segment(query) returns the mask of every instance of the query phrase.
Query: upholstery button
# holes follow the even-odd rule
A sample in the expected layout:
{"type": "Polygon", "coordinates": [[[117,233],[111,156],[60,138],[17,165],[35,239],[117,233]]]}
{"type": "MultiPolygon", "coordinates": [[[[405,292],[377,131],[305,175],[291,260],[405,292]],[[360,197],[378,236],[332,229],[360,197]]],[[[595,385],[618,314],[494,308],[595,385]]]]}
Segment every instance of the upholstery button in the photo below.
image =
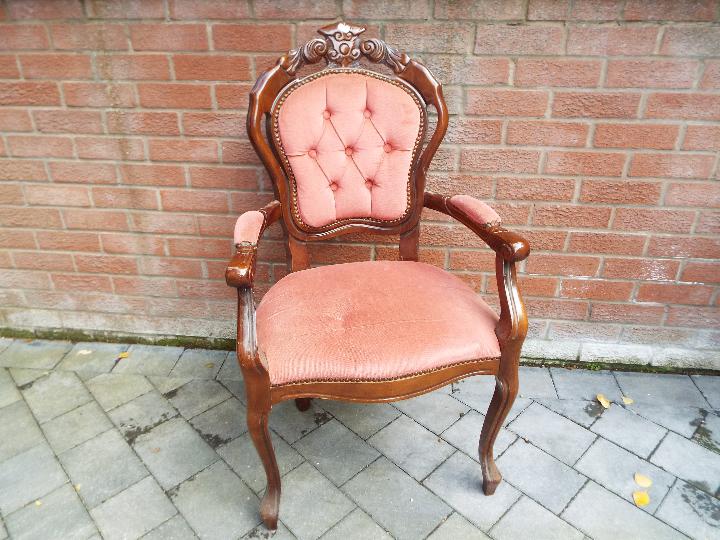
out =
{"type": "Polygon", "coordinates": [[[374,184],[372,180],[371,179],[367,179],[365,182],[365,186],[369,189],[371,189],[372,188],[374,184]]]}
{"type": "Polygon", "coordinates": [[[351,156],[353,153],[353,148],[349,146],[345,148],[345,153],[347,156],[351,156]]]}
{"type": "Polygon", "coordinates": [[[332,191],[336,191],[338,188],[338,184],[335,182],[331,182],[329,185],[329,186],[332,191]]]}
{"type": "Polygon", "coordinates": [[[384,151],[387,153],[389,153],[392,149],[391,145],[389,143],[385,143],[383,147],[384,151]]]}
{"type": "Polygon", "coordinates": [[[314,149],[310,149],[308,152],[308,156],[314,159],[317,157],[317,151],[314,149]]]}
{"type": "Polygon", "coordinates": [[[326,119],[329,119],[331,115],[331,113],[327,110],[326,109],[323,113],[323,117],[326,119]]]}
{"type": "Polygon", "coordinates": [[[371,113],[370,110],[366,109],[365,110],[363,114],[365,118],[369,118],[371,117],[371,113]]]}

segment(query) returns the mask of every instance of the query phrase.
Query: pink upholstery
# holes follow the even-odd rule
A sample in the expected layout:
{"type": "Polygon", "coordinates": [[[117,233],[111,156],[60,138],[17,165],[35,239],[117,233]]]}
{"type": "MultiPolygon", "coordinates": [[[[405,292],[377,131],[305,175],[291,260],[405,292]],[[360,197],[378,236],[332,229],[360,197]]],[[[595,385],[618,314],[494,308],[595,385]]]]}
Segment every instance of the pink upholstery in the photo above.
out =
{"type": "Polygon", "coordinates": [[[253,243],[257,243],[264,221],[264,214],[258,211],[249,211],[244,213],[237,219],[234,230],[234,243],[237,244],[245,242],[253,243]]]}
{"type": "Polygon", "coordinates": [[[371,218],[390,220],[401,218],[407,209],[409,174],[413,150],[421,128],[421,113],[418,105],[407,91],[389,82],[359,73],[330,73],[300,85],[288,95],[278,114],[278,127],[282,146],[291,166],[297,184],[297,204],[300,217],[307,226],[319,227],[346,218],[371,218]]]}
{"type": "Polygon", "coordinates": [[[475,221],[481,224],[499,224],[501,219],[494,209],[487,204],[471,196],[463,195],[455,195],[450,198],[450,202],[456,207],[464,212],[475,221]]]}
{"type": "Polygon", "coordinates": [[[333,265],[292,273],[283,278],[268,291],[257,308],[257,338],[259,351],[269,371],[271,383],[275,385],[292,382],[327,380],[375,380],[390,379],[432,370],[468,360],[500,357],[499,345],[494,330],[498,317],[488,305],[460,279],[438,268],[422,263],[406,261],[372,261],[333,265]]]}

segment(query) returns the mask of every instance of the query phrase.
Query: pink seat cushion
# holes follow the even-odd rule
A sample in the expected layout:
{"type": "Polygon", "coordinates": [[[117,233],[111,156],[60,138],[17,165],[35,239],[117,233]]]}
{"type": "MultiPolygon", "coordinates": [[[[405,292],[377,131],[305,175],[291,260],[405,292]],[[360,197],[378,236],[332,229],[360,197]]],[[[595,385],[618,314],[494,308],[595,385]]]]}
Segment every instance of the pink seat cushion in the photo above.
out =
{"type": "Polygon", "coordinates": [[[272,385],[306,381],[383,380],[425,372],[469,360],[499,358],[500,350],[494,330],[498,317],[488,305],[460,279],[438,268],[422,263],[407,261],[371,261],[319,267],[290,274],[282,279],[269,290],[257,308],[257,334],[258,348],[268,367],[272,385]]]}
{"type": "Polygon", "coordinates": [[[409,174],[415,146],[421,132],[423,114],[418,101],[407,90],[388,81],[359,73],[330,73],[298,85],[287,96],[278,113],[278,129],[283,150],[290,164],[297,188],[297,208],[303,223],[313,227],[320,227],[342,219],[357,218],[373,218],[382,220],[400,219],[407,211],[409,174]]]}

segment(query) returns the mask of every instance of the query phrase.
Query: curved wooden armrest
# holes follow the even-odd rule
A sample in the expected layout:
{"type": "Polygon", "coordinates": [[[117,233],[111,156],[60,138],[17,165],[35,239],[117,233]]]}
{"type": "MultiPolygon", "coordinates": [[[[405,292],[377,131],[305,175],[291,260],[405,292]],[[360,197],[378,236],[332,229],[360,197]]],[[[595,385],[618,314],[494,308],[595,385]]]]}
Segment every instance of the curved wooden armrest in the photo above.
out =
{"type": "Polygon", "coordinates": [[[449,196],[426,192],[424,198],[424,206],[450,216],[466,226],[477,235],[504,260],[510,262],[521,261],[528,257],[530,250],[529,242],[518,234],[504,228],[497,222],[491,222],[483,221],[463,208],[453,203],[449,196]]]}
{"type": "Polygon", "coordinates": [[[279,201],[274,200],[258,211],[263,217],[259,230],[253,232],[252,236],[255,241],[242,241],[236,244],[237,251],[229,263],[225,273],[226,282],[230,286],[240,288],[246,287],[250,288],[253,284],[256,265],[257,249],[257,244],[265,229],[280,218],[281,214],[281,205],[279,201]]]}

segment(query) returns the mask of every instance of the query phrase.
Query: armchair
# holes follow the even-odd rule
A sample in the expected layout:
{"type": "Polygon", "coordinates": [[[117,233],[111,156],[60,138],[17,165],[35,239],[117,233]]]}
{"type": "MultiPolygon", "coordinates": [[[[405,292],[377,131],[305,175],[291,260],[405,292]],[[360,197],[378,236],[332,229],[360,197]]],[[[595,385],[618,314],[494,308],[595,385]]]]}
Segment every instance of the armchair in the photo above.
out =
{"type": "Polygon", "coordinates": [[[425,67],[377,39],[360,39],[364,29],[339,22],[319,29],[321,36],[280,58],[277,65],[262,74],[251,91],[247,125],[250,140],[273,180],[277,199],[258,211],[245,212],[237,221],[234,236],[237,251],[226,270],[226,281],[238,291],[237,354],[246,385],[248,428],[267,475],[267,488],[261,503],[261,517],[269,529],[277,528],[281,482],[268,428],[269,410],[280,401],[294,399],[299,410],[307,410],[312,398],[383,403],[413,397],[471,375],[494,375],[497,383],[478,443],[485,494],[492,495],[502,478],[493,459],[493,444],[518,391],[518,360],[527,329],[527,319],[516,281],[515,263],[528,257],[529,245],[522,237],[504,229],[496,212],[484,202],[464,195],[446,196],[425,192],[425,174],[447,128],[448,114],[440,85],[425,67]],[[446,214],[468,227],[495,251],[500,316],[456,276],[418,261],[419,217],[424,207],[446,214]],[[400,235],[400,261],[370,261],[311,268],[307,244],[358,231],[400,235]],[[290,274],[273,285],[255,310],[252,292],[257,245],[266,227],[280,220],[288,246],[290,274]],[[325,59],[327,68],[298,79],[298,69],[325,59]],[[391,76],[358,67],[361,57],[390,69],[391,76]],[[428,105],[435,109],[438,118],[430,138],[426,139],[428,105]]]}

